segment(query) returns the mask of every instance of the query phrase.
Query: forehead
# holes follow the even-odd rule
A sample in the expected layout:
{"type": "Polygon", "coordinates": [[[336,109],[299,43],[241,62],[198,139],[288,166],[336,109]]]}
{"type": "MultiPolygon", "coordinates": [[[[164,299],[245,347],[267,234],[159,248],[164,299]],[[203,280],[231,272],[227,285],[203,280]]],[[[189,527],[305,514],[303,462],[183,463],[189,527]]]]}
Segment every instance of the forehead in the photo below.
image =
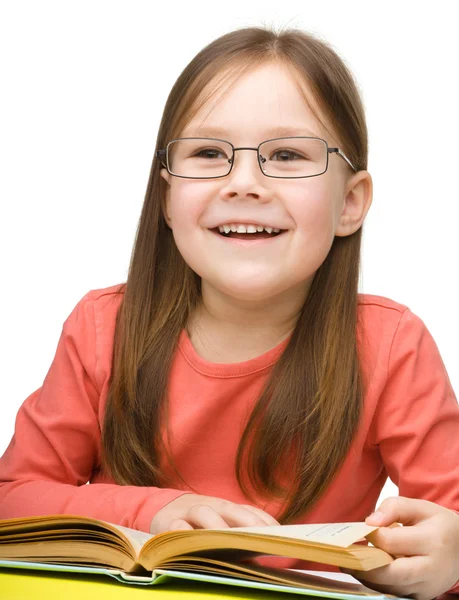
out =
{"type": "Polygon", "coordinates": [[[208,95],[208,98],[187,123],[181,134],[184,138],[192,135],[224,138],[234,143],[253,143],[272,137],[302,135],[320,137],[331,141],[332,137],[323,117],[305,81],[291,69],[281,63],[268,63],[250,70],[238,77],[237,68],[212,79],[203,90],[195,105],[208,95]]]}

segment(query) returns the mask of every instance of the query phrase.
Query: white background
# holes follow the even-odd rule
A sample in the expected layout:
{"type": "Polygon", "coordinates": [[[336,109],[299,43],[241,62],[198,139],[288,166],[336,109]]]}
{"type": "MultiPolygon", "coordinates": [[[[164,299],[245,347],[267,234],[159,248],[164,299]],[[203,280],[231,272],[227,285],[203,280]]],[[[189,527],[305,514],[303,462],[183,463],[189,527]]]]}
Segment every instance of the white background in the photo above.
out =
{"type": "MultiPolygon", "coordinates": [[[[453,2],[388,1],[377,3],[350,1],[220,2],[62,1],[27,2],[18,0],[0,2],[1,93],[0,98],[0,248],[2,279],[0,320],[1,384],[0,454],[4,451],[13,433],[15,413],[27,396],[40,387],[52,361],[64,320],[85,292],[125,281],[137,223],[143,202],[161,114],[170,89],[184,67],[203,46],[231,29],[254,25],[301,27],[329,41],[349,66],[357,79],[366,109],[370,140],[369,169],[374,181],[374,199],[364,227],[361,292],[387,296],[410,307],[424,321],[436,341],[456,392],[459,385],[457,291],[458,154],[457,31],[453,2]]],[[[391,482],[384,489],[382,497],[398,492],[391,482]]]]}

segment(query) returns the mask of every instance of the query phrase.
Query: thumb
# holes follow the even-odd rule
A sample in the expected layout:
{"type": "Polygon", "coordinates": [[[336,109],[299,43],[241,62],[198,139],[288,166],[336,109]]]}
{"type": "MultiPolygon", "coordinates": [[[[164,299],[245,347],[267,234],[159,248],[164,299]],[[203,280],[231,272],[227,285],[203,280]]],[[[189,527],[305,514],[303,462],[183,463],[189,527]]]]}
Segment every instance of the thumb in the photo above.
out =
{"type": "Polygon", "coordinates": [[[428,501],[397,496],[386,498],[375,512],[368,516],[365,520],[367,524],[380,527],[386,527],[394,523],[401,523],[405,525],[411,525],[427,519],[436,513],[435,504],[428,501]]]}

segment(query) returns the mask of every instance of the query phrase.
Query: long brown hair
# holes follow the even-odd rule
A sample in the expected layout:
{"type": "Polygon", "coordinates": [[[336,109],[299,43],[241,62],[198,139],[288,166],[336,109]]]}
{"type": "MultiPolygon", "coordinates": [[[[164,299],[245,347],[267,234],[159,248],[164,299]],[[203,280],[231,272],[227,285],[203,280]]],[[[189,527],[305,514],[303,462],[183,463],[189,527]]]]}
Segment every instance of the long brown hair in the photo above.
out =
{"type": "MultiPolygon", "coordinates": [[[[276,517],[283,523],[292,522],[307,511],[322,494],[343,462],[355,434],[361,415],[364,387],[356,340],[358,323],[358,288],[362,227],[350,236],[335,238],[327,257],[317,271],[289,342],[275,364],[243,433],[236,459],[237,479],[246,496],[252,498],[251,491],[283,499],[284,512],[276,517]],[[292,485],[286,490],[277,477],[287,450],[295,455],[290,468],[292,485]]],[[[154,157],[132,255],[123,299],[117,315],[111,380],[102,434],[102,467],[118,484],[167,487],[168,482],[159,469],[160,457],[166,455],[174,465],[162,437],[163,426],[167,421],[167,396],[169,372],[180,334],[199,303],[201,291],[201,279],[188,265],[179,252],[161,211],[166,182],[160,175],[160,162],[154,157]]],[[[199,109],[229,78],[231,85],[249,70],[271,61],[280,61],[307,84],[317,105],[333,128],[342,148],[358,170],[367,168],[367,130],[362,102],[354,79],[344,62],[329,45],[309,33],[296,29],[276,32],[270,28],[248,27],[227,33],[203,48],[180,74],[167,99],[159,129],[155,152],[176,137],[199,109]]],[[[318,115],[303,94],[318,120],[318,115]]]]}

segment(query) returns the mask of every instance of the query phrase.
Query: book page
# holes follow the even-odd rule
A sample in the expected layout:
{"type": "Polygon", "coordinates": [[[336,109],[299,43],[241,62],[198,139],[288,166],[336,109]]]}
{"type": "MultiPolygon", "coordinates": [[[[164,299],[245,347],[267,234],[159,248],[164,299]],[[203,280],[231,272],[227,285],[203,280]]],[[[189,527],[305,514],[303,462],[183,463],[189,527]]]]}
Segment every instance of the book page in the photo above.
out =
{"type": "Polygon", "coordinates": [[[208,531],[243,532],[280,537],[285,537],[341,547],[347,547],[360,540],[365,536],[379,528],[377,527],[368,525],[364,522],[357,522],[353,523],[310,524],[291,525],[252,527],[233,527],[230,529],[214,529],[208,531]]]}
{"type": "Polygon", "coordinates": [[[153,534],[149,534],[145,532],[133,529],[116,524],[110,523],[110,525],[118,530],[123,534],[127,536],[133,547],[135,551],[138,557],[141,549],[146,542],[154,536],[153,534]]]}

